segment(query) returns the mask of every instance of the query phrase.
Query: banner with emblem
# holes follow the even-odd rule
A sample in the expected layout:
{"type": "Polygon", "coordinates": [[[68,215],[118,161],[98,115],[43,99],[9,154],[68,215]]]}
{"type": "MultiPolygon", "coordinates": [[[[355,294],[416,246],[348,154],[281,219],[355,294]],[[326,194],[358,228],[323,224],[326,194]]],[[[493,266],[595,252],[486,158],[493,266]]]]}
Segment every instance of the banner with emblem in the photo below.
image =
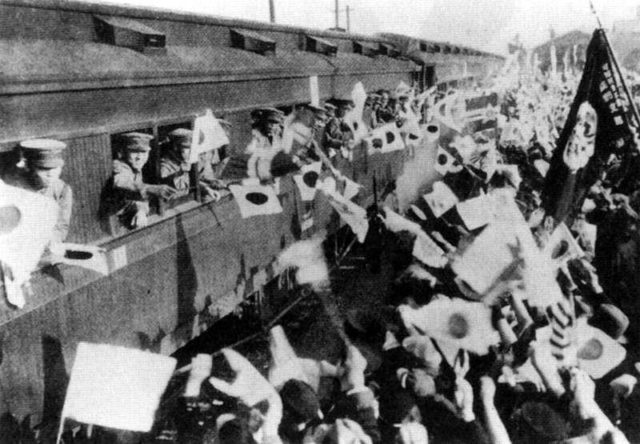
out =
{"type": "Polygon", "coordinates": [[[580,208],[588,190],[598,178],[611,154],[624,155],[634,150],[630,105],[622,87],[623,80],[614,69],[614,65],[603,29],[596,29],[587,49],[586,62],[583,74],[562,132],[559,138],[547,173],[542,197],[545,210],[558,221],[563,221],[572,213],[580,208]]]}
{"type": "Polygon", "coordinates": [[[256,179],[255,181],[247,180],[241,185],[230,185],[229,188],[239,206],[242,218],[247,218],[255,216],[277,214],[281,213],[283,210],[273,187],[260,184],[256,179]]]}

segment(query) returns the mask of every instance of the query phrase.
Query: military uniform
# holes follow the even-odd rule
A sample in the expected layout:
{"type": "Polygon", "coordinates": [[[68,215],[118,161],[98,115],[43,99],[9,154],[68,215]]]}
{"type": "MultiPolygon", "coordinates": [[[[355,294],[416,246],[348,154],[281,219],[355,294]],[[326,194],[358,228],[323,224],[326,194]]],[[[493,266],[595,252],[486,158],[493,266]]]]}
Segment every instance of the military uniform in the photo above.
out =
{"type": "Polygon", "coordinates": [[[62,153],[67,146],[61,141],[45,139],[26,140],[20,144],[26,164],[26,168],[17,168],[4,180],[7,184],[44,195],[55,200],[59,208],[58,216],[51,242],[63,242],[67,237],[70,225],[73,201],[72,188],[59,178],[52,179],[49,183],[43,184],[34,173],[34,170],[50,170],[56,168],[61,168],[64,164],[62,153]]]}
{"type": "Polygon", "coordinates": [[[161,158],[160,167],[160,173],[162,182],[178,190],[177,196],[183,196],[189,193],[191,182],[190,177],[191,165],[181,157],[180,150],[186,149],[190,149],[192,140],[192,131],[184,128],[178,128],[169,134],[170,146],[168,152],[161,158]]]}
{"type": "MultiPolygon", "coordinates": [[[[133,167],[124,160],[115,159],[113,163],[112,190],[110,197],[110,210],[116,215],[120,217],[123,224],[130,226],[132,218],[137,214],[142,214],[146,217],[149,213],[149,196],[146,190],[147,186],[143,181],[142,171],[133,167]]],[[[153,137],[149,135],[141,133],[127,133],[122,136],[123,152],[131,151],[136,152],[148,152],[151,150],[150,141],[153,137]]]]}

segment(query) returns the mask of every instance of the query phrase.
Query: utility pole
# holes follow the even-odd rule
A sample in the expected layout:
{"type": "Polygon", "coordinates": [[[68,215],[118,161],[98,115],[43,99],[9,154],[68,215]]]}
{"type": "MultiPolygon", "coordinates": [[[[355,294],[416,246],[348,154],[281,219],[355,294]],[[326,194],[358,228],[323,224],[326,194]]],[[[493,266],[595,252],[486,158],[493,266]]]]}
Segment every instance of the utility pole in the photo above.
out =
{"type": "Polygon", "coordinates": [[[350,7],[348,4],[346,7],[346,28],[347,32],[350,32],[350,7]]]}
{"type": "Polygon", "coordinates": [[[335,28],[338,29],[339,27],[339,0],[335,0],[335,28]]]}
{"type": "Polygon", "coordinates": [[[275,3],[274,5],[275,0],[269,0],[269,9],[270,19],[270,23],[275,23],[276,19],[275,18],[275,3]]]}

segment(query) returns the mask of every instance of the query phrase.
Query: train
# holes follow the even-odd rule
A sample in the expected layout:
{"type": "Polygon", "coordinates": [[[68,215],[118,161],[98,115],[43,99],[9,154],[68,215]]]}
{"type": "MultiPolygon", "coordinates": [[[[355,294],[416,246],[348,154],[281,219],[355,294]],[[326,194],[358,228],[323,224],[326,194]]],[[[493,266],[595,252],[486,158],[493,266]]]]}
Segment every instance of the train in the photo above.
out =
{"type": "MultiPolygon", "coordinates": [[[[362,35],[167,11],[56,0],[4,0],[0,4],[0,52],[4,61],[0,76],[0,173],[16,162],[16,146],[24,139],[53,138],[67,143],[62,179],[74,189],[74,204],[68,242],[97,245],[106,249],[110,274],[104,275],[82,268],[63,265],[38,269],[31,277],[32,291],[24,308],[0,306],[0,410],[37,423],[60,403],[78,342],[83,341],[150,349],[162,354],[172,354],[247,300],[264,296],[264,287],[276,277],[273,262],[279,251],[299,238],[300,201],[290,176],[281,178],[279,196],[284,211],[280,214],[243,219],[232,197],[208,203],[195,193],[175,203],[155,206],[147,227],[130,230],[101,213],[101,201],[112,172],[116,136],[132,130],[154,135],[150,169],[158,171],[157,143],[174,127],[192,127],[194,119],[208,109],[231,124],[229,150],[241,151],[251,139],[251,110],[263,107],[289,108],[309,101],[310,78],[316,76],[320,100],[348,95],[357,81],[370,90],[393,89],[402,81],[421,90],[434,86],[445,88],[482,78],[500,69],[504,57],[466,47],[394,34],[362,35]]],[[[370,199],[376,174],[379,188],[399,173],[403,152],[380,155],[357,154],[344,173],[364,186],[357,200],[370,199]]],[[[332,226],[329,203],[317,198],[311,210],[315,229],[332,226]]]]}

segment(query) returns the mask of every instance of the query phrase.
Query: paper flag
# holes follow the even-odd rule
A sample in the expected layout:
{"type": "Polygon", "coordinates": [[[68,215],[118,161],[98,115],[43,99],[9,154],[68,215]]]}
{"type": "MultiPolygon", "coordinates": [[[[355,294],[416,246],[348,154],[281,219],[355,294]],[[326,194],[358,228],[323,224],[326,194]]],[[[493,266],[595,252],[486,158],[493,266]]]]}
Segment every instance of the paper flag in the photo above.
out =
{"type": "Polygon", "coordinates": [[[367,94],[362,82],[357,82],[351,93],[351,98],[354,104],[353,109],[346,113],[343,119],[346,124],[350,127],[354,136],[354,141],[357,145],[366,135],[368,130],[363,120],[364,105],[366,101],[367,94]]]}
{"type": "Polygon", "coordinates": [[[299,284],[313,283],[323,283],[329,281],[329,274],[322,244],[325,236],[317,235],[310,239],[296,242],[288,247],[279,254],[276,265],[280,271],[290,267],[297,267],[296,279],[299,284]]]}
{"type": "Polygon", "coordinates": [[[372,155],[376,153],[386,153],[404,149],[405,145],[403,141],[399,130],[394,121],[375,129],[365,139],[368,154],[372,155]]]}
{"type": "Polygon", "coordinates": [[[342,178],[345,182],[344,190],[343,193],[343,197],[348,200],[353,199],[360,191],[361,185],[353,181],[346,176],[342,176],[342,178]]]}
{"type": "Polygon", "coordinates": [[[35,270],[46,246],[48,245],[52,237],[54,227],[57,221],[59,209],[54,200],[36,193],[19,188],[7,185],[0,181],[0,259],[6,268],[11,270],[11,279],[8,273],[4,273],[8,292],[7,296],[10,303],[20,308],[25,305],[21,289],[22,285],[29,280],[31,272],[35,270]]]}
{"type": "Polygon", "coordinates": [[[62,418],[70,418],[83,423],[118,429],[142,432],[151,430],[158,405],[176,365],[176,359],[143,351],[110,345],[79,342],[77,351],[67,391],[62,418]]]}
{"type": "Polygon", "coordinates": [[[544,250],[546,257],[558,262],[565,262],[572,259],[584,257],[585,253],[584,252],[568,228],[565,223],[560,223],[555,229],[548,241],[544,250]]]}
{"type": "Polygon", "coordinates": [[[317,184],[323,164],[319,161],[302,166],[299,174],[294,175],[293,178],[300,192],[301,200],[304,201],[313,201],[315,197],[317,184]]]}
{"type": "Polygon", "coordinates": [[[489,195],[480,195],[480,196],[461,202],[456,205],[456,209],[463,221],[467,229],[474,230],[490,223],[495,219],[493,208],[495,204],[491,196],[489,195]]]}
{"type": "Polygon", "coordinates": [[[400,305],[399,310],[404,323],[407,328],[416,327],[430,337],[480,355],[488,353],[490,345],[499,344],[500,338],[499,333],[492,326],[490,308],[481,303],[475,302],[468,302],[458,298],[451,299],[444,297],[440,297],[417,309],[404,305],[400,305]]]}
{"type": "Polygon", "coordinates": [[[433,188],[432,192],[424,195],[423,198],[427,203],[432,211],[435,217],[438,218],[458,203],[458,198],[446,184],[440,181],[438,181],[433,184],[433,188]]]}
{"type": "Polygon", "coordinates": [[[413,256],[425,264],[435,268],[443,268],[449,262],[443,250],[425,233],[419,233],[414,242],[412,253],[413,256]]]}
{"type": "Polygon", "coordinates": [[[77,266],[95,271],[104,275],[109,275],[109,269],[105,249],[97,246],[69,243],[57,243],[51,245],[51,250],[55,255],[53,259],[53,263],[63,263],[68,265],[77,266]]]}
{"type": "Polygon", "coordinates": [[[392,232],[396,233],[402,231],[407,231],[417,236],[424,233],[422,229],[418,224],[407,219],[385,206],[384,209],[384,217],[383,221],[387,229],[392,232]]]}
{"type": "Polygon", "coordinates": [[[322,190],[331,205],[338,213],[344,222],[349,225],[360,243],[364,242],[369,227],[366,210],[340,195],[334,191],[332,192],[328,189],[322,186],[322,190]]]}
{"type": "Polygon", "coordinates": [[[463,170],[463,166],[453,155],[448,152],[442,147],[438,146],[436,157],[436,162],[434,166],[435,169],[439,174],[443,176],[449,173],[457,173],[463,170]]]}
{"type": "Polygon", "coordinates": [[[200,154],[209,151],[216,150],[225,145],[229,144],[228,136],[218,120],[214,116],[211,110],[207,109],[205,115],[197,117],[194,122],[194,126],[192,142],[189,159],[190,163],[194,163],[198,162],[200,154]]]}
{"type": "Polygon", "coordinates": [[[320,102],[319,88],[318,81],[318,76],[310,76],[309,79],[310,97],[310,101],[311,105],[315,106],[319,106],[320,102]]]}
{"type": "Polygon", "coordinates": [[[274,189],[270,186],[257,184],[245,184],[241,185],[230,185],[229,188],[238,204],[242,217],[247,218],[254,216],[277,214],[283,211],[274,189]]]}
{"type": "Polygon", "coordinates": [[[503,224],[494,223],[487,226],[460,255],[454,258],[451,267],[456,274],[477,293],[484,294],[516,259],[514,249],[517,244],[516,235],[503,224]]]}

